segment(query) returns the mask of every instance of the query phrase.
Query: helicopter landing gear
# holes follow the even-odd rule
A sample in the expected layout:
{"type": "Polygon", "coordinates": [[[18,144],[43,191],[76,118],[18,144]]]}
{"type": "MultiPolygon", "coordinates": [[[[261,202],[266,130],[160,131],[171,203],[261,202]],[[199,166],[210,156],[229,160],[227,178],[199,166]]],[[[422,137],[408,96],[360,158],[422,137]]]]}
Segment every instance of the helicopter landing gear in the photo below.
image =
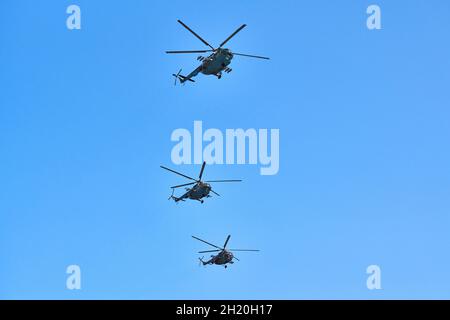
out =
{"type": "Polygon", "coordinates": [[[227,265],[225,265],[224,268],[227,269],[227,265]]]}
{"type": "Polygon", "coordinates": [[[226,67],[224,71],[227,73],[230,73],[232,70],[233,69],[227,67],[227,69],[226,67]]]}
{"type": "Polygon", "coordinates": [[[218,79],[221,79],[222,75],[223,74],[219,73],[216,75],[218,79]]]}

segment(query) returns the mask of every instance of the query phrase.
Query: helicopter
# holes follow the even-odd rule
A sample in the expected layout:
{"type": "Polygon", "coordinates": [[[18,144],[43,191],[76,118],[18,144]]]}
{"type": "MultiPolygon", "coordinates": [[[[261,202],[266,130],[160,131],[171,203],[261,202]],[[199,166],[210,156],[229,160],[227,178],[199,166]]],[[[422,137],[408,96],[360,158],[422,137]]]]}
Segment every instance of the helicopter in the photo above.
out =
{"type": "Polygon", "coordinates": [[[211,192],[219,196],[221,196],[212,189],[209,183],[214,182],[240,182],[243,180],[214,180],[202,181],[202,176],[205,168],[206,162],[203,162],[198,180],[166,167],[164,166],[159,166],[162,168],[169,171],[194,181],[189,183],[173,186],[172,187],[172,194],[169,198],[169,200],[172,199],[176,202],[183,201],[186,199],[196,200],[202,203],[204,202],[203,198],[207,197],[211,197],[209,193],[211,192]],[[187,188],[186,187],[186,191],[182,196],[178,197],[174,196],[175,189],[180,187],[191,186],[193,187],[187,188]]]}
{"type": "Polygon", "coordinates": [[[223,47],[227,42],[246,26],[246,24],[242,25],[227,38],[216,48],[212,46],[180,20],[177,20],[179,23],[207,46],[211,48],[207,50],[195,50],[173,51],[166,51],[167,54],[201,53],[206,53],[211,52],[210,56],[198,56],[196,59],[202,63],[194,70],[186,76],[182,75],[181,74],[182,69],[179,70],[177,74],[172,74],[175,78],[175,86],[178,79],[183,85],[186,81],[195,82],[192,78],[198,75],[200,72],[206,75],[214,75],[220,80],[222,76],[222,72],[230,73],[232,69],[228,67],[234,56],[241,56],[262,59],[269,60],[270,58],[266,57],[232,52],[228,49],[223,47]]]}
{"type": "Polygon", "coordinates": [[[234,263],[233,259],[240,261],[239,259],[235,257],[232,251],[248,251],[257,252],[260,250],[250,249],[226,249],[226,247],[231,236],[232,235],[228,235],[223,246],[224,247],[220,247],[194,236],[191,236],[195,239],[205,243],[211,246],[217,248],[213,250],[200,251],[197,253],[203,253],[218,252],[218,255],[211,255],[211,260],[205,261],[201,258],[199,258],[201,264],[205,265],[204,266],[209,264],[224,265],[225,268],[227,268],[227,264],[232,264],[234,263]]]}

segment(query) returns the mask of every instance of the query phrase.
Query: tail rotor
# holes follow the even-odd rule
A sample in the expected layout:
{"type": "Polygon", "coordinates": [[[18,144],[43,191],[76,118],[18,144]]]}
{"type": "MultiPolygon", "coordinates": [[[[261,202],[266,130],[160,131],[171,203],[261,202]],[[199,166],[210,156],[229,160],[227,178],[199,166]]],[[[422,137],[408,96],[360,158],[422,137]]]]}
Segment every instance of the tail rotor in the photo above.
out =
{"type": "MultiPolygon", "coordinates": [[[[182,69],[180,69],[177,74],[173,74],[171,75],[175,77],[175,79],[174,85],[178,84],[177,83],[177,79],[181,84],[185,84],[186,81],[195,82],[191,77],[185,76],[181,74],[182,69]]],[[[195,76],[194,72],[192,72],[191,75],[194,76],[195,76]]]]}
{"type": "Polygon", "coordinates": [[[172,193],[169,197],[168,200],[175,200],[178,198],[174,197],[174,191],[176,190],[172,189],[172,193]]]}
{"type": "Polygon", "coordinates": [[[180,69],[177,74],[172,74],[175,78],[174,84],[176,87],[177,81],[178,80],[180,79],[180,74],[182,70],[183,69],[180,69]]]}

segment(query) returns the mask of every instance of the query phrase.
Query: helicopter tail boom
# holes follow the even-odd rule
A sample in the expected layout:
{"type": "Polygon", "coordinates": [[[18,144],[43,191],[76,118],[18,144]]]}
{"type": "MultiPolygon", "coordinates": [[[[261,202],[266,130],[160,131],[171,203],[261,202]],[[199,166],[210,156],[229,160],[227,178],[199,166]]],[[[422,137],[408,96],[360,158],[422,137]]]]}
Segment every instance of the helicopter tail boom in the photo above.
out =
{"type": "Polygon", "coordinates": [[[175,201],[175,202],[184,201],[186,201],[182,198],[179,198],[175,196],[171,195],[173,196],[170,196],[169,201],[171,199],[175,201]]]}
{"type": "Polygon", "coordinates": [[[182,85],[185,81],[195,82],[194,80],[185,76],[180,74],[181,72],[181,68],[177,74],[173,74],[171,75],[175,77],[175,82],[174,84],[176,85],[178,79],[182,85]]]}
{"type": "Polygon", "coordinates": [[[174,196],[174,189],[172,189],[172,193],[169,197],[168,200],[174,200],[175,202],[184,201],[185,201],[183,197],[178,197],[174,196]]]}
{"type": "Polygon", "coordinates": [[[209,261],[204,261],[203,258],[204,257],[200,258],[199,257],[199,261],[200,265],[206,266],[205,265],[209,264],[209,261]]]}

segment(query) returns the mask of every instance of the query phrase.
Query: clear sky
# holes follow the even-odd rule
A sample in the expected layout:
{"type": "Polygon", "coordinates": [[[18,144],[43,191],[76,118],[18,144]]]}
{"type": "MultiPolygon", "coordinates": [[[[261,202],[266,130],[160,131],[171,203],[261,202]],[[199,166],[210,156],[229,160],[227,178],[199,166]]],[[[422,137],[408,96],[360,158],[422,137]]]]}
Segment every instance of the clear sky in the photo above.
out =
{"type": "Polygon", "coordinates": [[[47,298],[66,299],[269,298],[278,299],[333,298],[341,299],[450,298],[450,217],[450,84],[449,1],[437,1],[227,1],[218,3],[201,1],[47,1],[2,0],[0,10],[0,298],[47,298]],[[199,165],[174,165],[171,161],[171,132],[178,128],[192,129],[194,120],[201,120],[205,128],[280,128],[280,169],[277,175],[261,176],[257,165],[213,165],[206,167],[205,176],[210,179],[244,179],[240,185],[213,185],[222,196],[199,202],[172,203],[169,186],[186,181],[159,168],[161,164],[194,175],[198,173],[199,165]],[[196,55],[165,55],[164,50],[205,49],[204,45],[175,22],[179,18],[216,46],[242,23],[249,25],[226,45],[237,52],[270,56],[270,61],[235,57],[231,65],[234,71],[218,80],[214,77],[199,75],[195,84],[174,87],[171,74],[182,67],[185,74],[197,66],[196,55]],[[195,235],[221,245],[228,234],[232,235],[229,246],[259,248],[260,253],[239,253],[240,260],[226,270],[218,266],[199,267],[196,251],[208,248],[190,237],[195,235]],[[366,8],[374,2],[382,9],[382,30],[369,31],[366,27],[366,8]],[[82,30],[66,29],[66,9],[71,3],[81,6],[82,30]],[[66,290],[67,265],[80,265],[82,290],[66,290]],[[382,290],[366,289],[366,267],[373,264],[380,266],[382,290]]]}

